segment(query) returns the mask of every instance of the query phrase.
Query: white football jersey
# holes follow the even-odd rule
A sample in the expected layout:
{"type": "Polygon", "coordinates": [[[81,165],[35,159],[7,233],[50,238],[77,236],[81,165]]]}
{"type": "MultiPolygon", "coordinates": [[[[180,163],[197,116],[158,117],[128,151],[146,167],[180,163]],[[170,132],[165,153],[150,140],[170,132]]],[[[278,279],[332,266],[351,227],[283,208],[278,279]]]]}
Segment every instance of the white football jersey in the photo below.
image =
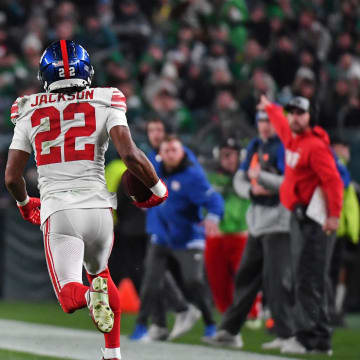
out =
{"type": "Polygon", "coordinates": [[[126,99],[122,92],[115,88],[88,88],[80,92],[72,94],[40,93],[18,98],[11,108],[11,119],[15,125],[14,134],[10,148],[24,151],[30,153],[34,151],[39,178],[38,180],[41,199],[41,224],[53,213],[60,210],[75,208],[102,208],[111,207],[116,208],[116,196],[107,191],[104,173],[104,155],[108,147],[109,139],[109,133],[112,127],[118,125],[127,126],[126,111],[126,99]]]}

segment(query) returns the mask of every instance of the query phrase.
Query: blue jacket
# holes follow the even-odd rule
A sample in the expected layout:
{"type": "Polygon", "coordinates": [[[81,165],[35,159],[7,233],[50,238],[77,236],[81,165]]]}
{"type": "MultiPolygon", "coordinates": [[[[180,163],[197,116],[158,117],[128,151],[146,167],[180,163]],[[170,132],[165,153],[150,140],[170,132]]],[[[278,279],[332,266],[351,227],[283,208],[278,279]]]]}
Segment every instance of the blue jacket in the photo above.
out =
{"type": "Polygon", "coordinates": [[[199,164],[194,164],[186,155],[184,160],[174,172],[167,174],[161,163],[158,172],[159,177],[163,179],[168,188],[169,196],[166,202],[149,210],[147,218],[147,231],[151,236],[151,241],[174,249],[197,248],[204,248],[205,242],[205,233],[204,228],[200,223],[204,219],[203,210],[205,208],[210,216],[220,219],[223,214],[224,208],[223,200],[220,194],[216,192],[209,183],[204,172],[199,164]]]}

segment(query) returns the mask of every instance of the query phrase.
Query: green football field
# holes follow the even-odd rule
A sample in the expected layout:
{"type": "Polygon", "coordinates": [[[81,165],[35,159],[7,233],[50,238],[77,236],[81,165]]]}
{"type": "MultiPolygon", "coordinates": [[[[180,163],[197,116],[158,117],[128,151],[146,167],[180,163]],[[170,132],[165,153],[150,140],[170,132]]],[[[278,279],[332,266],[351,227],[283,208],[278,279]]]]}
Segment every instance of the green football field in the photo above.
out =
{"type": "MultiPolygon", "coordinates": [[[[56,303],[14,303],[0,302],[0,319],[8,319],[34,323],[52,325],[76,329],[95,330],[89,317],[87,309],[82,310],[70,315],[64,314],[56,303]]],[[[348,327],[343,329],[336,329],[333,340],[334,355],[331,359],[338,360],[360,360],[360,316],[351,315],[347,319],[348,327]]],[[[262,351],[260,347],[262,343],[273,338],[263,329],[255,330],[244,329],[242,333],[245,345],[243,350],[251,352],[263,353],[280,356],[278,351],[262,351]]],[[[60,357],[56,357],[42,356],[0,349],[0,360],[28,360],[32,359],[47,360],[64,360],[60,357]]],[[[200,320],[190,332],[174,342],[181,344],[188,344],[205,345],[200,341],[203,331],[203,325],[200,320]]],[[[121,327],[123,337],[131,332],[133,328],[135,319],[134,315],[123,314],[121,327]]],[[[308,355],[306,356],[297,356],[292,358],[307,359],[317,359],[315,360],[329,359],[329,357],[321,355],[308,355]]],[[[241,359],[241,352],[234,350],[234,359],[241,359]]],[[[169,328],[173,319],[169,317],[169,328]]],[[[36,334],[34,334],[34,341],[36,338],[36,334]]],[[[172,358],[169,353],[169,360],[172,358]]]]}

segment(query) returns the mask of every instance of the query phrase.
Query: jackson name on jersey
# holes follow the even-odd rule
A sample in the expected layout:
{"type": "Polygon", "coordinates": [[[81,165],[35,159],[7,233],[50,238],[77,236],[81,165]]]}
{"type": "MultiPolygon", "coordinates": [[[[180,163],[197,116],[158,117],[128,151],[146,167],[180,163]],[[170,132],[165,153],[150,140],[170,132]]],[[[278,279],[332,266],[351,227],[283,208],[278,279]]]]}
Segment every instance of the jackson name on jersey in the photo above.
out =
{"type": "Polygon", "coordinates": [[[38,180],[41,200],[41,224],[53,213],[60,210],[75,208],[116,208],[116,197],[107,191],[104,173],[104,155],[108,147],[109,139],[109,133],[112,127],[118,125],[127,126],[126,111],[126,99],[122,92],[115,88],[87,88],[79,92],[71,94],[51,93],[40,93],[21,97],[16,100],[11,109],[11,120],[15,125],[14,134],[10,148],[24,151],[30,153],[34,151],[39,176],[38,180]]]}

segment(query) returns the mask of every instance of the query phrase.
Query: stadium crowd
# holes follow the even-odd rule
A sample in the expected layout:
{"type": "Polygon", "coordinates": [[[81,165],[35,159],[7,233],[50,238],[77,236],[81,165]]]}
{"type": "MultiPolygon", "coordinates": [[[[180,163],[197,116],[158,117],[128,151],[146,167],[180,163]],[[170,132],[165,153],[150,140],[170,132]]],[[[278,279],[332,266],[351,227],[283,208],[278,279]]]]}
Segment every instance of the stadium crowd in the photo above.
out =
{"type": "MultiPolygon", "coordinates": [[[[210,181],[218,188],[227,189],[223,194],[227,214],[227,195],[239,199],[239,191],[229,190],[236,169],[218,171],[220,150],[235,151],[235,161],[245,160],[242,170],[248,171],[250,162],[243,150],[257,136],[260,119],[256,109],[262,94],[271,101],[285,106],[295,95],[310,99],[312,120],[327,130],[332,137],[333,149],[339,159],[352,170],[354,180],[360,181],[359,166],[350,162],[350,143],[357,137],[360,112],[360,20],[358,0],[267,0],[159,0],[155,1],[137,0],[75,0],[69,1],[39,0],[30,2],[23,0],[7,0],[0,5],[0,169],[4,169],[6,154],[13,132],[13,126],[10,121],[10,107],[16,97],[41,91],[37,76],[38,65],[43,49],[50,43],[58,39],[71,39],[86,47],[96,71],[92,86],[111,86],[121,89],[127,98],[127,118],[135,142],[147,153],[154,150],[147,133],[149,122],[165,124],[164,132],[176,133],[184,146],[186,155],[193,152],[208,172],[210,181]],[[213,183],[214,172],[219,183],[213,183]]],[[[358,268],[354,264],[359,257],[358,243],[360,217],[350,224],[344,220],[336,244],[335,256],[347,248],[347,256],[333,257],[333,287],[343,286],[338,290],[343,296],[336,310],[338,317],[334,322],[342,324],[343,310],[360,310],[360,288],[354,282],[358,268]],[[348,299],[344,300],[343,289],[348,285],[348,299]],[[344,277],[345,262],[348,269],[348,278],[344,277]]],[[[126,258],[125,253],[129,250],[143,273],[142,262],[147,244],[144,223],[144,213],[130,208],[142,226],[124,227],[125,221],[119,220],[114,231],[129,238],[129,244],[116,246],[109,265],[115,269],[117,262],[115,256],[126,258]],[[141,238],[136,247],[133,238],[141,238]]],[[[245,211],[252,200],[242,199],[235,212],[242,217],[234,230],[224,231],[230,223],[220,225],[222,232],[246,237],[245,211]]],[[[136,288],[140,291],[142,274],[129,275],[130,263],[127,267],[117,272],[117,281],[126,274],[133,278],[136,288]]],[[[26,175],[32,196],[36,194],[36,177],[30,165],[26,175]]],[[[5,210],[10,203],[4,184],[0,182],[0,207],[5,210]]],[[[227,306],[223,309],[217,303],[223,300],[213,297],[221,313],[230,305],[234,289],[229,287],[230,299],[225,299],[227,306]]],[[[260,286],[261,270],[258,285],[253,290],[246,308],[250,308],[260,286]]],[[[107,154],[107,164],[114,164],[117,155],[111,149],[107,154]]],[[[119,170],[107,167],[107,180],[119,170]]],[[[273,256],[266,247],[265,246],[264,261],[273,256]]],[[[354,184],[349,192],[352,200],[356,199],[354,184]]],[[[288,240],[288,230],[277,230],[288,240]]],[[[218,286],[209,279],[212,292],[218,286]]],[[[283,172],[283,165],[276,170],[279,177],[283,172]]],[[[347,189],[351,182],[342,178],[347,189]]],[[[4,216],[1,211],[0,230],[4,216]]],[[[122,205],[129,200],[122,198],[122,205]]],[[[271,193],[277,202],[279,197],[271,193]]],[[[271,233],[270,226],[264,229],[271,233]]],[[[112,189],[117,190],[117,182],[112,189]]]]}
{"type": "Polygon", "coordinates": [[[144,132],[146,120],[151,116],[157,116],[165,120],[167,125],[182,136],[184,142],[198,153],[208,156],[221,137],[236,136],[244,145],[255,133],[255,105],[261,93],[284,105],[295,93],[318,102],[320,124],[326,129],[340,129],[356,126],[360,105],[358,89],[360,74],[359,54],[360,50],[358,4],[357,0],[318,0],[311,2],[299,0],[248,1],[242,0],[217,1],[201,0],[167,0],[157,1],[129,0],[65,1],[41,0],[32,2],[13,0],[0,4],[0,111],[1,135],[11,132],[8,113],[12,102],[19,95],[36,91],[40,88],[36,78],[39,59],[45,46],[58,38],[75,40],[89,50],[96,70],[94,85],[120,87],[127,97],[129,122],[139,144],[146,146],[144,132]]]}

